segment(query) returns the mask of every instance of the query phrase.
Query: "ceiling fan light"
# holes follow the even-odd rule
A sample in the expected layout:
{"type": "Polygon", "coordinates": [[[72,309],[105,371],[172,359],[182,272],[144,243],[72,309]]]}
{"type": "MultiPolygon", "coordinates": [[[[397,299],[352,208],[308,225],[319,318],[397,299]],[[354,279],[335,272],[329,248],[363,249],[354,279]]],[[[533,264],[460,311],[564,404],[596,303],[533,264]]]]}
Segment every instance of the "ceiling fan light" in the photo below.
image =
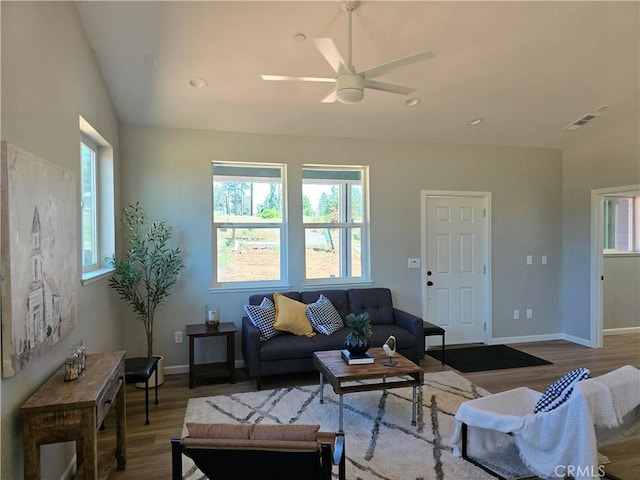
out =
{"type": "Polygon", "coordinates": [[[344,88],[337,91],[337,100],[342,103],[347,104],[351,104],[360,102],[363,99],[364,93],[362,89],[354,88],[344,88]]]}

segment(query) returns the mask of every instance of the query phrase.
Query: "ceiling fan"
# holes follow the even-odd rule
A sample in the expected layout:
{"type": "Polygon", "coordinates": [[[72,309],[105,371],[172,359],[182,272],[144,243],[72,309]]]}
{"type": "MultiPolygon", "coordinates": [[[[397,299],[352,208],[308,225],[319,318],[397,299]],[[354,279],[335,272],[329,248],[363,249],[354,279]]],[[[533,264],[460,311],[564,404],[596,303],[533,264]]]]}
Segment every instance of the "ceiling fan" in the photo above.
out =
{"type": "Polygon", "coordinates": [[[335,88],[321,101],[325,103],[332,103],[336,101],[347,104],[357,103],[363,99],[365,88],[404,95],[408,95],[416,90],[411,88],[373,80],[375,78],[385,74],[394,69],[413,63],[434,57],[432,51],[425,51],[397,59],[363,71],[357,72],[352,63],[352,13],[359,5],[360,1],[342,1],[341,6],[348,14],[348,52],[347,63],[342,57],[333,40],[329,38],[319,38],[314,40],[315,45],[336,73],[336,77],[322,77],[262,75],[263,80],[274,81],[292,81],[315,82],[335,83],[335,88]]]}

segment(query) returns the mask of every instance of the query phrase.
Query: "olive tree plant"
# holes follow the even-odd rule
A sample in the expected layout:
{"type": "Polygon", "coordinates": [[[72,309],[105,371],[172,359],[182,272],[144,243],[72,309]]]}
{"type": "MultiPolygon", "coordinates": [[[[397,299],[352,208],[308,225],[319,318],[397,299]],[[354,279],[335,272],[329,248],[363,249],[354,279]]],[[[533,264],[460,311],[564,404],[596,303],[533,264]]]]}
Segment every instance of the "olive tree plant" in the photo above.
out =
{"type": "Polygon", "coordinates": [[[139,202],[122,209],[121,220],[125,228],[125,238],[127,242],[127,250],[122,258],[112,257],[109,262],[115,270],[113,275],[109,280],[109,286],[115,289],[119,296],[131,306],[138,320],[143,323],[146,336],[148,357],[153,356],[153,335],[154,319],[157,308],[165,302],[171,288],[176,283],[179,273],[184,267],[182,252],[179,247],[171,248],[167,244],[172,237],[173,228],[165,222],[157,220],[149,223],[139,202]]]}

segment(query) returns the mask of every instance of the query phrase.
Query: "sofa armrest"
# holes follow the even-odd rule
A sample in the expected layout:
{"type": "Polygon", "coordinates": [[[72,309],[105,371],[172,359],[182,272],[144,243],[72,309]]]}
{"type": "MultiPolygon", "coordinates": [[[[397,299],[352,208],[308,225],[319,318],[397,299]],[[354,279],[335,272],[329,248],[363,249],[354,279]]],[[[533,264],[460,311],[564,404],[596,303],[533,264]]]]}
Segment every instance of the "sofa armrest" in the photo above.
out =
{"type": "Polygon", "coordinates": [[[423,320],[419,317],[394,307],[393,311],[394,317],[394,323],[398,326],[412,333],[416,339],[416,361],[420,361],[425,355],[425,345],[423,324],[423,320]]]}
{"type": "Polygon", "coordinates": [[[261,334],[259,330],[246,316],[242,318],[242,335],[241,340],[243,357],[248,373],[249,377],[260,377],[260,368],[259,364],[260,358],[260,338],[261,334]]]}

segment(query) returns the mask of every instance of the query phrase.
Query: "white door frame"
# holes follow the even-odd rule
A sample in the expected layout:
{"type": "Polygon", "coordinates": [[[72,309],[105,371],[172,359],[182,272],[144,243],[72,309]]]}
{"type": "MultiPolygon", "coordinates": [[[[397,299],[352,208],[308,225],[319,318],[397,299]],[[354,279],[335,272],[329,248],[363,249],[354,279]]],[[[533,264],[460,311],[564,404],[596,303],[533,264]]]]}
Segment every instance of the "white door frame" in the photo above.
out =
{"type": "Polygon", "coordinates": [[[483,257],[486,268],[485,272],[483,285],[484,299],[483,303],[485,308],[484,317],[486,321],[484,331],[484,343],[489,345],[493,343],[492,327],[492,302],[491,285],[492,287],[491,274],[492,270],[491,263],[491,210],[492,192],[470,191],[453,191],[431,190],[421,190],[421,285],[422,307],[422,317],[428,321],[426,317],[427,313],[427,290],[426,286],[427,276],[427,250],[426,246],[427,230],[427,199],[430,197],[475,197],[482,198],[485,215],[484,230],[484,246],[483,257]]]}
{"type": "Polygon", "coordinates": [[[636,192],[640,189],[640,185],[632,185],[628,186],[613,187],[601,189],[595,189],[591,191],[591,247],[590,290],[590,337],[586,345],[595,348],[602,348],[603,344],[603,263],[604,256],[603,252],[604,244],[604,223],[603,200],[606,195],[626,193],[627,192],[636,192]]]}

